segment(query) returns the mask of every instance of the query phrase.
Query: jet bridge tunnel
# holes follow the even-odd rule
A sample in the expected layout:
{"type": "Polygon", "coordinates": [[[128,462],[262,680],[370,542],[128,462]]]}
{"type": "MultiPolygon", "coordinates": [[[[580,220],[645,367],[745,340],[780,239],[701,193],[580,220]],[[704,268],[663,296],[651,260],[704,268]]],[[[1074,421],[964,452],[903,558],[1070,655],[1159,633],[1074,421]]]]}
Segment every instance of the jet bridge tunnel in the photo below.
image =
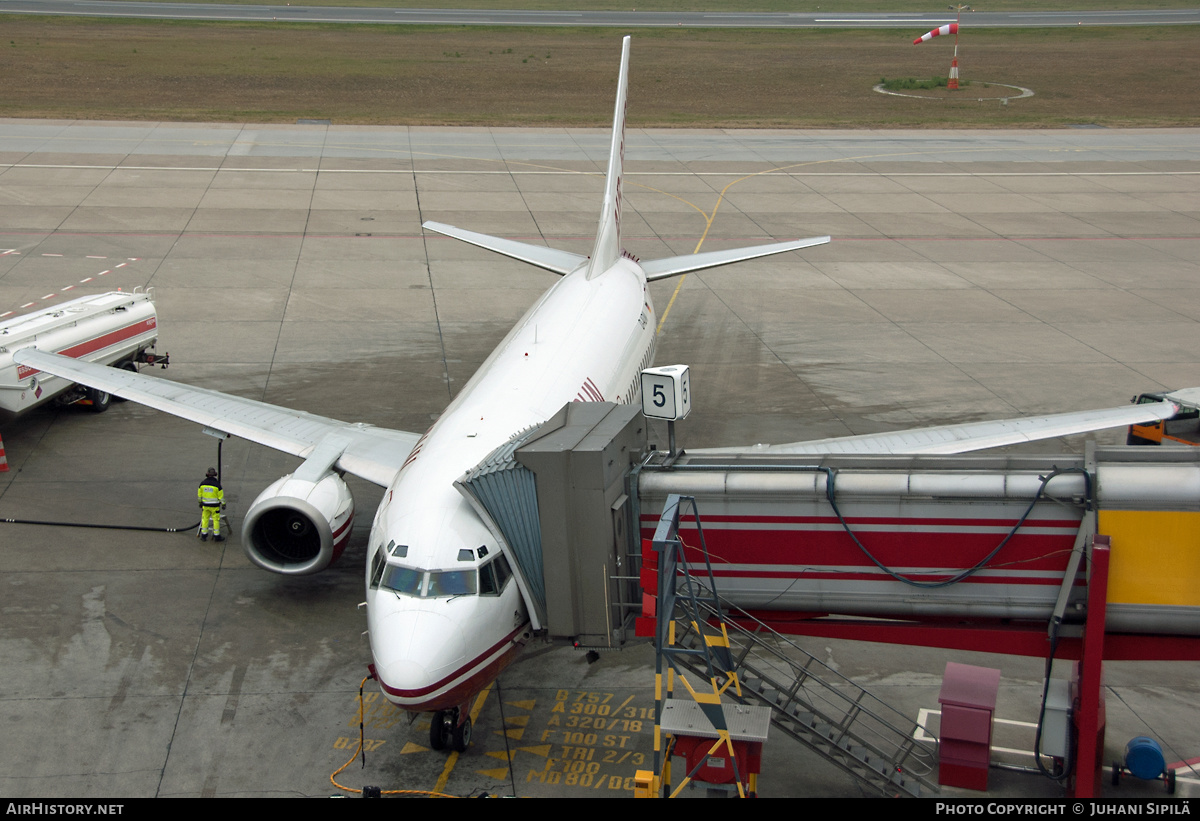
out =
{"type": "Polygon", "coordinates": [[[781,457],[750,455],[695,458],[646,452],[646,423],[636,406],[572,402],[544,424],[519,434],[460,480],[458,489],[476,507],[512,559],[536,629],[548,638],[569,640],[582,647],[617,647],[634,638],[633,621],[641,614],[640,555],[670,493],[694,497],[699,516],[680,523],[689,559],[702,561],[697,530],[702,527],[719,594],[733,605],[795,632],[910,643],[942,643],[907,629],[947,623],[1002,626],[994,651],[1041,654],[1050,620],[1081,624],[1086,620],[1089,538],[1099,533],[1112,539],[1105,620],[1107,657],[1198,658],[1200,654],[1185,637],[1200,636],[1200,449],[1120,447],[1055,456],[781,457]],[[1015,623],[1034,625],[1035,640],[1003,640],[1015,623]]]}
{"type": "MultiPolygon", "coordinates": [[[[677,587],[702,576],[719,596],[719,634],[704,638],[704,646],[738,633],[748,637],[736,655],[742,698],[756,693],[772,711],[772,724],[877,789],[923,794],[932,784],[908,777],[913,732],[879,733],[897,723],[876,718],[859,728],[860,699],[839,719],[796,719],[819,714],[816,704],[781,711],[778,692],[805,693],[820,683],[810,658],[793,684],[755,691],[758,638],[765,633],[810,635],[1044,657],[1072,660],[1076,731],[1060,746],[1076,751],[1060,761],[1095,761],[1103,745],[1103,659],[1200,659],[1200,448],[1089,447],[1084,455],[840,456],[727,455],[698,458],[646,450],[646,422],[635,405],[571,403],[543,425],[517,435],[457,482],[511,559],[534,625],[548,639],[565,639],[587,649],[614,648],[664,627],[643,616],[643,601],[659,603],[654,583],[641,588],[643,552],[665,512],[687,564],[701,572],[675,575],[677,587]],[[834,727],[835,742],[820,734],[834,727]]],[[[1074,797],[1097,795],[1098,778],[1090,768],[1063,764],[1074,797]]],[[[698,619],[658,606],[659,615],[685,634],[699,632],[698,619]]],[[[647,561],[645,577],[655,578],[660,563],[647,561]]]]}

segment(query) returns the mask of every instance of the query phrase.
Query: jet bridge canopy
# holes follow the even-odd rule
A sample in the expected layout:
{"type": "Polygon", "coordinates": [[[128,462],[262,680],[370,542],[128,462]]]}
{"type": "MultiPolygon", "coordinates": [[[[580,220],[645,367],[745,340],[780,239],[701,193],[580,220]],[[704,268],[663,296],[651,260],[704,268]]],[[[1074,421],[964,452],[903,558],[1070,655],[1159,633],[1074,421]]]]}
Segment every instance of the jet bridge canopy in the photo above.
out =
{"type": "Polygon", "coordinates": [[[542,426],[519,433],[455,483],[459,490],[479,512],[512,561],[534,627],[550,637],[569,639],[583,646],[613,646],[622,642],[627,627],[632,635],[630,603],[638,601],[637,578],[630,553],[637,543],[626,482],[631,464],[644,450],[645,424],[635,405],[573,402],[566,405],[542,426]]]}

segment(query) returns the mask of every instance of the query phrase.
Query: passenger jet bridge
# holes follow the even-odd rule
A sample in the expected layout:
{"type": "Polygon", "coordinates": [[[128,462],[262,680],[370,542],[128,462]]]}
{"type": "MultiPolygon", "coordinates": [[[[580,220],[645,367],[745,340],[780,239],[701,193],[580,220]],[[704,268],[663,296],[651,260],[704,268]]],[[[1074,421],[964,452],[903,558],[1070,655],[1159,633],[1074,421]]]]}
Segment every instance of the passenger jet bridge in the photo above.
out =
{"type": "MultiPolygon", "coordinates": [[[[888,457],[728,455],[696,457],[647,449],[646,423],[637,406],[572,402],[544,425],[521,433],[460,480],[458,489],[475,505],[512,560],[535,626],[546,639],[567,640],[584,649],[616,648],[655,631],[650,618],[654,603],[652,541],[664,515],[674,517],[675,539],[691,573],[699,569],[718,606],[710,618],[754,634],[825,636],[1078,660],[1080,761],[1097,740],[1101,659],[1200,659],[1200,448],[1088,447],[1086,454],[888,457]]],[[[893,756],[906,756],[904,721],[888,718],[896,737],[864,755],[868,763],[837,761],[847,769],[882,771],[876,785],[884,795],[897,788],[893,756]]],[[[790,704],[791,717],[781,715],[778,687],[760,699],[776,708],[776,726],[808,710],[790,704]]],[[[1091,775],[1078,774],[1075,795],[1091,795],[1096,787],[1091,775]]],[[[808,721],[826,727],[846,718],[837,710],[808,721]]],[[[737,663],[750,665],[753,641],[747,640],[737,663]]],[[[900,790],[919,795],[923,784],[910,781],[900,790]]],[[[848,759],[840,748],[822,754],[848,759]]],[[[743,670],[742,683],[756,679],[743,670]]]]}

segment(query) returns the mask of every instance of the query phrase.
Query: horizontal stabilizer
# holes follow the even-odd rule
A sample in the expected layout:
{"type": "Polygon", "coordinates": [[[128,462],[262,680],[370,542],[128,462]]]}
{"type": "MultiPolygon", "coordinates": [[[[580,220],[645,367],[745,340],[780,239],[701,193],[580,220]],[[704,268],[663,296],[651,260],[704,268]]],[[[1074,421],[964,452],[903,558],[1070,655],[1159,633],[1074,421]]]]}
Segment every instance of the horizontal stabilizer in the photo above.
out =
{"type": "Polygon", "coordinates": [[[560,275],[566,275],[588,260],[585,256],[541,246],[501,238],[462,229],[449,225],[430,221],[423,223],[423,228],[460,240],[545,269],[560,275]]]}
{"type": "Polygon", "coordinates": [[[419,434],[343,422],[240,397],[36,350],[27,347],[12,354],[15,362],[70,381],[91,387],[271,448],[303,458],[309,457],[323,444],[336,439],[338,446],[337,467],[383,487],[390,484],[419,439],[419,434]]]}
{"type": "Polygon", "coordinates": [[[663,279],[694,271],[721,266],[747,260],[829,243],[831,239],[828,235],[787,242],[672,257],[640,263],[649,281],[663,279]]]}
{"type": "Polygon", "coordinates": [[[726,454],[855,454],[878,455],[955,454],[1021,443],[1170,418],[1180,409],[1172,401],[1019,419],[977,422],[939,427],[807,441],[786,444],[687,450],[693,456],[726,454]]]}

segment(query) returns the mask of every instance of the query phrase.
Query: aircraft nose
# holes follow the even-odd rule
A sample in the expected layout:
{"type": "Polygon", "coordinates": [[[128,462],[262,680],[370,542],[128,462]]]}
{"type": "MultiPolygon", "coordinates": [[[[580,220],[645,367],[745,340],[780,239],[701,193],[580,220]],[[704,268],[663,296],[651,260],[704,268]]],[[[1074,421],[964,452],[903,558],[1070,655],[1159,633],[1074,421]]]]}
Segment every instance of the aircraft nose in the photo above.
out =
{"type": "Polygon", "coordinates": [[[378,620],[372,629],[371,642],[377,673],[389,690],[415,694],[427,689],[455,671],[465,661],[466,645],[461,629],[453,620],[443,615],[426,611],[402,611],[388,614],[378,620]]]}

